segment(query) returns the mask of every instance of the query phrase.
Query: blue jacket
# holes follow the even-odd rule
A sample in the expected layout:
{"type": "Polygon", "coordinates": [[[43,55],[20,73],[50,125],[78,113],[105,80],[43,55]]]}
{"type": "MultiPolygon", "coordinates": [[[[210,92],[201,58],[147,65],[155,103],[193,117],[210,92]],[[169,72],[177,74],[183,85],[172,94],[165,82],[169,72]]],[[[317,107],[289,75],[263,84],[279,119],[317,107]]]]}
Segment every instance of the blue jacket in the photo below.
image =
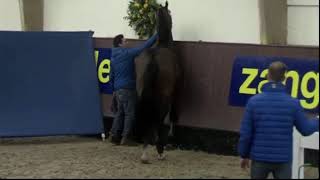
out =
{"type": "Polygon", "coordinates": [[[145,49],[151,47],[156,41],[158,36],[157,34],[153,36],[143,44],[138,47],[134,48],[123,48],[121,47],[112,49],[111,65],[111,69],[110,82],[113,91],[116,91],[120,89],[135,89],[136,87],[135,73],[134,58],[144,51],[145,49]]]}
{"type": "Polygon", "coordinates": [[[319,130],[319,120],[308,120],[305,115],[303,109],[300,105],[299,100],[293,98],[286,93],[286,88],[282,83],[269,82],[263,86],[263,93],[253,96],[248,102],[240,130],[240,137],[238,149],[239,153],[242,158],[248,158],[252,160],[265,162],[278,163],[285,163],[292,162],[293,129],[294,125],[300,133],[305,136],[310,135],[319,130]]]}

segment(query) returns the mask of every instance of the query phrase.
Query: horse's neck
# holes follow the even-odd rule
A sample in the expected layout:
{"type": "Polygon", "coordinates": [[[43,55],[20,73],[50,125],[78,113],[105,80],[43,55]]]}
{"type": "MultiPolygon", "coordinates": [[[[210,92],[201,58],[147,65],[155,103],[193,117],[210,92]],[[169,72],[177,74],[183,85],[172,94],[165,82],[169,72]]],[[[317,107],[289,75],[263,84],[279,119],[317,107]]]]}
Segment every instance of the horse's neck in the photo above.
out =
{"type": "Polygon", "coordinates": [[[172,32],[169,32],[165,33],[160,33],[159,36],[159,41],[157,46],[161,48],[171,48],[173,44],[173,41],[172,32]]]}
{"type": "Polygon", "coordinates": [[[168,42],[159,42],[157,46],[159,48],[171,48],[173,44],[174,43],[168,42]]]}

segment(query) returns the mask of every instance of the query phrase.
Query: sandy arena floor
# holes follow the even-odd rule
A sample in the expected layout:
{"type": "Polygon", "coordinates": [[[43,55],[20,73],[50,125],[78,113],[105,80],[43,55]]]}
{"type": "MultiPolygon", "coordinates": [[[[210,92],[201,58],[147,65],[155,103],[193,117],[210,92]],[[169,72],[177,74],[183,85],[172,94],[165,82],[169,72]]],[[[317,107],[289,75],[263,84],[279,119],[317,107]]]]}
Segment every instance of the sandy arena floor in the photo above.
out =
{"type": "MultiPolygon", "coordinates": [[[[95,138],[72,136],[74,137],[56,137],[34,138],[0,139],[0,179],[3,178],[243,178],[249,178],[249,171],[244,171],[239,168],[239,157],[223,156],[209,154],[202,152],[174,150],[167,152],[167,160],[163,161],[157,161],[155,147],[149,148],[149,154],[152,164],[141,164],[139,160],[142,145],[129,147],[127,146],[115,146],[107,142],[103,142],[95,138]]],[[[318,177],[317,169],[313,168],[306,168],[306,177],[318,177]]]]}

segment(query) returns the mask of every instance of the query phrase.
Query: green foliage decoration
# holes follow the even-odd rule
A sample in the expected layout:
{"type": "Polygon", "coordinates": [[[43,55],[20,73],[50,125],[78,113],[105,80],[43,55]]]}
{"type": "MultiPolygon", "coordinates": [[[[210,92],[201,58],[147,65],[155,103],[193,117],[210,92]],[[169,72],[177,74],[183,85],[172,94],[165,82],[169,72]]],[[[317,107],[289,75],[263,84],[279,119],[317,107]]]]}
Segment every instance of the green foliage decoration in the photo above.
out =
{"type": "Polygon", "coordinates": [[[129,22],[129,26],[133,28],[135,32],[139,37],[139,39],[143,39],[147,38],[151,36],[155,33],[156,29],[156,13],[157,9],[161,6],[157,2],[157,0],[131,0],[128,5],[127,16],[123,18],[129,22]]]}

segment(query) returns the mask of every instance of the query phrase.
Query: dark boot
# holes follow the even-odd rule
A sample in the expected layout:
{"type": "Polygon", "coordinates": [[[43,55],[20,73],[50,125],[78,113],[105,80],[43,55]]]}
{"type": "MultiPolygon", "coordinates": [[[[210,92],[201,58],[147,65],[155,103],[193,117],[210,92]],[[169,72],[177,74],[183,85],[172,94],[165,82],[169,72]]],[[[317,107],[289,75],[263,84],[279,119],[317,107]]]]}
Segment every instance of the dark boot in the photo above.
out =
{"type": "Polygon", "coordinates": [[[108,139],[109,142],[116,145],[119,145],[119,138],[111,133],[110,132],[108,139]]]}
{"type": "Polygon", "coordinates": [[[125,135],[124,137],[122,137],[120,144],[121,145],[128,145],[128,139],[125,135]]]}
{"type": "Polygon", "coordinates": [[[137,143],[133,141],[129,138],[127,137],[123,137],[121,140],[120,145],[131,146],[138,146],[138,143],[137,143]]]}

